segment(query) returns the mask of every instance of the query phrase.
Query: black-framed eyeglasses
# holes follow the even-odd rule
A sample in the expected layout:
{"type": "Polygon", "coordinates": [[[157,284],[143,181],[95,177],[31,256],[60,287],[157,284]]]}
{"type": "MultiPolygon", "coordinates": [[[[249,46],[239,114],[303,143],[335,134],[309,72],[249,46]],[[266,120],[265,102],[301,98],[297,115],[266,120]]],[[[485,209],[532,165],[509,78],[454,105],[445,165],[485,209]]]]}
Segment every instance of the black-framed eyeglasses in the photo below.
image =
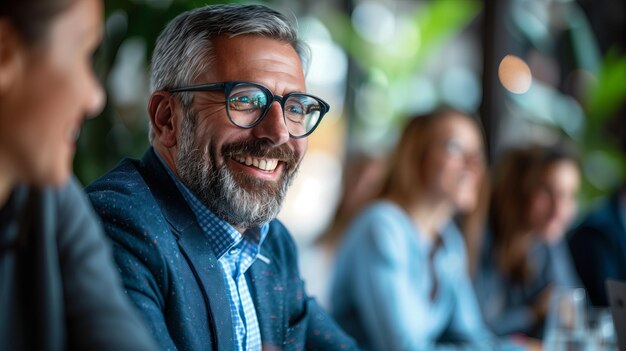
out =
{"type": "Polygon", "coordinates": [[[267,114],[273,102],[278,101],[281,106],[285,123],[291,138],[303,138],[311,134],[317,127],[325,114],[329,111],[330,107],[326,102],[315,96],[297,92],[292,92],[282,96],[273,94],[268,88],[258,83],[242,81],[230,81],[232,82],[212,83],[178,88],[170,89],[169,92],[184,92],[224,90],[227,115],[231,122],[238,127],[247,129],[252,128],[259,124],[267,114]]]}

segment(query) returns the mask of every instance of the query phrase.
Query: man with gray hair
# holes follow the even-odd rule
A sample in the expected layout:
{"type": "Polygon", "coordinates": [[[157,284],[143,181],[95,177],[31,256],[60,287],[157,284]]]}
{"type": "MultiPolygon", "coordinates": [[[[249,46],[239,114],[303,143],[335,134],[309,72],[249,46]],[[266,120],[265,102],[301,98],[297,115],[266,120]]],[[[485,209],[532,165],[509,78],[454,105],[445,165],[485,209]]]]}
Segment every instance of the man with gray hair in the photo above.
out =
{"type": "Polygon", "coordinates": [[[149,104],[151,146],[141,160],[125,160],[87,188],[91,201],[102,218],[106,231],[114,243],[114,254],[129,295],[141,312],[162,348],[170,350],[353,349],[354,344],[305,292],[298,270],[294,243],[284,226],[275,218],[307,147],[307,136],[315,130],[330,106],[321,99],[306,93],[303,69],[309,51],[298,39],[296,31],[283,15],[261,5],[217,5],[203,7],[182,14],[169,23],[157,40],[152,62],[151,98],[149,104]]]}

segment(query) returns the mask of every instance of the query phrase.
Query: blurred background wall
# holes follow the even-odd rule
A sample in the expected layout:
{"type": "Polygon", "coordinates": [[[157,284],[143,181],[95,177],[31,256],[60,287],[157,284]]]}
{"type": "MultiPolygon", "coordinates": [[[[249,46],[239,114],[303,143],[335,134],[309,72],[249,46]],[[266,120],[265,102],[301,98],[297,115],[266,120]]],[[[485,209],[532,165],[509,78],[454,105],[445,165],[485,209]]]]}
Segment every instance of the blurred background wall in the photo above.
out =
{"type": "MultiPolygon", "coordinates": [[[[626,55],[626,3],[622,0],[304,0],[297,1],[275,0],[262,2],[288,15],[298,22],[301,35],[312,48],[313,56],[307,75],[308,91],[325,99],[332,105],[330,113],[310,139],[309,151],[280,216],[292,231],[301,248],[306,248],[329,224],[343,188],[342,173],[347,162],[358,157],[381,159],[393,144],[405,118],[445,105],[469,112],[482,120],[491,160],[507,147],[531,142],[548,143],[564,138],[574,143],[582,157],[584,184],[580,199],[583,210],[623,181],[626,168],[626,55]]],[[[106,0],[106,38],[95,58],[95,64],[108,93],[108,101],[102,116],[87,122],[80,138],[74,170],[82,182],[87,184],[115,165],[123,157],[140,157],[148,145],[147,136],[148,66],[155,39],[165,23],[181,12],[213,1],[134,0],[106,0]]]]}

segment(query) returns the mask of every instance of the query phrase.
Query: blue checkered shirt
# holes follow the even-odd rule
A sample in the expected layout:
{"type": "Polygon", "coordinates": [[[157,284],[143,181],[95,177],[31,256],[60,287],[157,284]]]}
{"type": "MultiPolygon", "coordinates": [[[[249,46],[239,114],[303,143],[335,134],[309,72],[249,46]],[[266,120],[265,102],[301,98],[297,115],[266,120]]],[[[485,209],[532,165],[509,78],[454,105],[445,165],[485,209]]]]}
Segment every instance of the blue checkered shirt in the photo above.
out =
{"type": "Polygon", "coordinates": [[[198,200],[196,196],[181,182],[171,172],[168,166],[164,165],[168,171],[196,216],[200,226],[209,239],[211,247],[222,269],[224,281],[227,288],[235,340],[235,350],[244,351],[252,350],[261,351],[261,336],[255,309],[244,274],[254,262],[259,254],[261,245],[267,234],[269,227],[267,223],[260,227],[250,228],[243,235],[226,222],[218,217],[198,200]]]}

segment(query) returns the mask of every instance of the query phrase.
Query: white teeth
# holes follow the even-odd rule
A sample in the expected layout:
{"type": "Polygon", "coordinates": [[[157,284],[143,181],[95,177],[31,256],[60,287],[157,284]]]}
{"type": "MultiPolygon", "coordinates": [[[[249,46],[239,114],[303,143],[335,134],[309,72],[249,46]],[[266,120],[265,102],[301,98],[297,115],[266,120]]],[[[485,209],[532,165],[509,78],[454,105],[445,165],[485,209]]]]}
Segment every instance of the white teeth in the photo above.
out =
{"type": "Polygon", "coordinates": [[[262,160],[260,163],[260,168],[267,171],[272,171],[277,167],[278,163],[278,161],[276,160],[262,160]]]}
{"type": "Polygon", "coordinates": [[[238,162],[244,164],[248,166],[253,166],[257,168],[261,169],[265,171],[270,171],[270,172],[275,170],[278,164],[278,160],[274,159],[258,159],[250,157],[237,156],[235,159],[238,162]]]}

